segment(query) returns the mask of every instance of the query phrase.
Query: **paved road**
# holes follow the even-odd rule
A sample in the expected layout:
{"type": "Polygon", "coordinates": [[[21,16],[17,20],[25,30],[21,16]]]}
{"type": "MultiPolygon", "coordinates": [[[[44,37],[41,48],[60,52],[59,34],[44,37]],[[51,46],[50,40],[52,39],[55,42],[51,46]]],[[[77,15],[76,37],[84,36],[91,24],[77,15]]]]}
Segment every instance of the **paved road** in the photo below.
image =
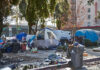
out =
{"type": "MultiPolygon", "coordinates": [[[[59,70],[73,70],[73,69],[70,68],[63,68],[63,69],[59,69],[59,70]]],[[[76,70],[87,70],[84,66],[82,69],[76,69],[76,70]]],[[[75,70],[75,69],[74,70],[75,70]]]]}
{"type": "MultiPolygon", "coordinates": [[[[95,52],[94,53],[93,48],[85,48],[85,51],[89,54],[96,56],[100,56],[100,52],[95,52]]],[[[100,49],[100,48],[99,47],[99,49],[100,49]]]]}

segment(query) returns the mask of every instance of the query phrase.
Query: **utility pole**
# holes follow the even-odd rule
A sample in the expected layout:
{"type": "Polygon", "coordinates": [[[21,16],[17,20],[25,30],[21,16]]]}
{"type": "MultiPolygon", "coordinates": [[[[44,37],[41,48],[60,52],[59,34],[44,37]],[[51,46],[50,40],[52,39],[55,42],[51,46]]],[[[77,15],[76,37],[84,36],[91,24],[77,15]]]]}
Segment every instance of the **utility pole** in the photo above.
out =
{"type": "Polygon", "coordinates": [[[77,22],[77,18],[76,9],[77,9],[76,4],[76,0],[71,0],[71,13],[72,11],[71,16],[71,21],[73,25],[72,33],[73,37],[73,42],[75,42],[75,35],[74,35],[76,31],[77,22]]]}

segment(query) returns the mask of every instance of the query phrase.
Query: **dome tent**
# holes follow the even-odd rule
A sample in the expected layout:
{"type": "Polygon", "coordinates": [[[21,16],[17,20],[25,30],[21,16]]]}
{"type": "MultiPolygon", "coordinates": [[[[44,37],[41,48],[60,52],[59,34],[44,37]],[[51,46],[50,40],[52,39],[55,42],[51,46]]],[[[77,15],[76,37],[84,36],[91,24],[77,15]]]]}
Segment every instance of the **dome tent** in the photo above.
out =
{"type": "Polygon", "coordinates": [[[96,30],[88,29],[81,29],[76,31],[75,36],[80,37],[84,37],[86,39],[90,40],[92,42],[97,42],[100,36],[98,35],[96,30]]]}
{"type": "Polygon", "coordinates": [[[34,45],[38,47],[38,48],[45,49],[45,48],[52,49],[58,46],[59,42],[57,38],[52,29],[48,28],[44,28],[44,29],[39,30],[36,35],[37,39],[37,41],[34,41],[34,45]]]}

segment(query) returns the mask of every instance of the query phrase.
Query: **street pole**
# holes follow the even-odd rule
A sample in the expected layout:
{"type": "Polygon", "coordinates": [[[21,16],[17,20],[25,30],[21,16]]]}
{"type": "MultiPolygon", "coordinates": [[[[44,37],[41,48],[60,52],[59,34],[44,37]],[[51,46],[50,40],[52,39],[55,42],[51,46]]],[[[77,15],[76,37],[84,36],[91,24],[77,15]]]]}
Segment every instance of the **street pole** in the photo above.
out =
{"type": "Polygon", "coordinates": [[[76,0],[71,0],[71,5],[72,17],[72,21],[73,27],[72,31],[73,37],[73,44],[75,41],[75,35],[76,29],[77,21],[76,8],[76,0]]]}

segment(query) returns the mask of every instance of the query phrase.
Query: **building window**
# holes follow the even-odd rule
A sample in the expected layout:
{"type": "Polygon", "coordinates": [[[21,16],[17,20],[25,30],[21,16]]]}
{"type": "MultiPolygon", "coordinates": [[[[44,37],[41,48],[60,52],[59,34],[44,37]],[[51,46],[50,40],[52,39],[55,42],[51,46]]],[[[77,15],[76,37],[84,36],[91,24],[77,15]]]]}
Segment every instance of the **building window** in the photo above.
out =
{"type": "Polygon", "coordinates": [[[88,8],[88,12],[91,12],[91,10],[92,9],[88,8]]]}
{"type": "Polygon", "coordinates": [[[92,18],[91,17],[91,15],[88,15],[88,19],[92,18]]]}
{"type": "Polygon", "coordinates": [[[88,26],[90,26],[90,22],[88,22],[88,26]]]}

